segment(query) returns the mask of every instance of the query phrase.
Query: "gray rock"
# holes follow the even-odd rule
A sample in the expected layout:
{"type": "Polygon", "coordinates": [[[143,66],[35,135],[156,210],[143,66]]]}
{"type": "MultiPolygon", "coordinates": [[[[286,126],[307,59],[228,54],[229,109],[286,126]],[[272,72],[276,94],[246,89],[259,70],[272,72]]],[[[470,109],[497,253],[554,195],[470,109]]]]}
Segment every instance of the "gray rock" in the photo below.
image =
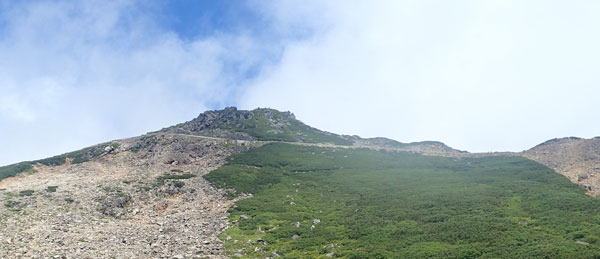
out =
{"type": "Polygon", "coordinates": [[[115,149],[114,147],[109,145],[110,146],[106,146],[104,149],[105,154],[106,153],[110,153],[114,151],[115,149]]]}

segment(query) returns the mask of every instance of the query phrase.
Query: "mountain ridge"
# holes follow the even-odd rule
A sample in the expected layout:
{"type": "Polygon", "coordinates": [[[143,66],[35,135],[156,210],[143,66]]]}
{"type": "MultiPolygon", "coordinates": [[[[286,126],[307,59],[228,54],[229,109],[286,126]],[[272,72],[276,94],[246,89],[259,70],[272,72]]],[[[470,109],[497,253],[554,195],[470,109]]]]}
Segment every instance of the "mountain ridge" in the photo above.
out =
{"type": "MultiPolygon", "coordinates": [[[[496,156],[524,156],[551,168],[571,179],[577,178],[571,170],[558,165],[568,162],[560,161],[559,157],[548,158],[548,151],[542,155],[535,155],[545,147],[573,142],[600,141],[600,136],[588,139],[576,137],[567,137],[551,139],[522,152],[493,152],[473,153],[455,149],[439,141],[421,141],[404,143],[393,139],[382,137],[363,138],[356,135],[341,135],[320,130],[303,123],[290,111],[280,111],[269,108],[258,108],[251,110],[240,110],[235,107],[227,107],[221,110],[209,110],[201,113],[194,119],[136,137],[130,139],[140,138],[143,142],[155,135],[166,134],[176,134],[244,141],[276,141],[293,143],[320,144],[326,144],[351,147],[413,152],[428,155],[467,157],[496,156]]],[[[36,171],[33,166],[37,164],[46,165],[61,165],[69,161],[76,164],[87,161],[114,151],[119,144],[119,140],[114,140],[75,151],[43,159],[31,161],[25,161],[0,167],[0,179],[14,176],[20,173],[36,171]]],[[[600,161],[600,155],[588,159],[600,161]]],[[[593,184],[595,189],[600,187],[600,182],[593,184]]],[[[600,168],[591,170],[600,173],[600,168]]],[[[574,182],[579,184],[581,179],[574,182]]],[[[133,149],[137,148],[134,144],[133,149]]]]}
{"type": "Polygon", "coordinates": [[[228,107],[222,110],[213,110],[202,113],[195,119],[158,131],[160,133],[174,133],[226,138],[241,140],[276,141],[291,142],[318,143],[328,143],[338,145],[356,146],[382,148],[397,148],[406,149],[406,151],[440,153],[448,152],[457,153],[467,153],[467,152],[454,149],[439,141],[424,141],[405,143],[384,137],[364,138],[354,135],[341,135],[320,130],[305,124],[297,119],[294,114],[288,111],[283,112],[268,108],[259,108],[252,110],[239,110],[234,107],[228,107]]]}

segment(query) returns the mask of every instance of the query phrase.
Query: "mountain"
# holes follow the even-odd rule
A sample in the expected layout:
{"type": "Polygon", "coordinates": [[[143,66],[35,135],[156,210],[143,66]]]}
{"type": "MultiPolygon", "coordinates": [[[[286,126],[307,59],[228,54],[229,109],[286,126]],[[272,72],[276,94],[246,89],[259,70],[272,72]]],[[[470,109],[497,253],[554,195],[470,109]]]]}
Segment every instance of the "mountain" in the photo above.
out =
{"type": "MultiPolygon", "coordinates": [[[[296,119],[292,113],[269,109],[241,110],[231,107],[223,110],[207,111],[190,121],[137,137],[112,141],[46,159],[25,162],[0,168],[0,258],[36,257],[77,258],[117,257],[148,258],[215,258],[234,257],[271,258],[280,256],[290,258],[422,258],[475,257],[510,258],[567,258],[600,256],[600,231],[596,217],[600,211],[600,201],[584,193],[593,194],[556,173],[577,172],[578,168],[595,169],[598,139],[587,140],[570,138],[549,141],[522,153],[473,154],[457,150],[435,141],[404,143],[385,138],[366,138],[330,133],[309,126],[296,119]]],[[[595,170],[586,177],[570,178],[573,182],[584,185],[594,179],[595,170]]]]}
{"type": "Polygon", "coordinates": [[[401,150],[422,153],[466,153],[463,151],[455,150],[441,142],[431,141],[408,143],[402,143],[391,139],[379,137],[375,138],[362,138],[358,136],[339,135],[327,132],[311,127],[296,119],[292,112],[281,112],[273,109],[261,108],[249,111],[239,110],[234,107],[229,107],[222,110],[208,111],[201,114],[196,118],[190,121],[164,129],[158,132],[167,133],[202,136],[242,140],[267,141],[294,142],[312,143],[375,148],[401,150]]]}

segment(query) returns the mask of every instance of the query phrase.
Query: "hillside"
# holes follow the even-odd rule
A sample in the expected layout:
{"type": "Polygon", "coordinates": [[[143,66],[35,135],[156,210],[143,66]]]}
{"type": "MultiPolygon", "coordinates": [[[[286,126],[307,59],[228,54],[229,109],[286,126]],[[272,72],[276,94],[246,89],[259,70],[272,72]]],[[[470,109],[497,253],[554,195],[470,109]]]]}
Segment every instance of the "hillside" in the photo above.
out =
{"type": "Polygon", "coordinates": [[[555,169],[575,183],[589,185],[588,194],[594,194],[595,166],[598,152],[597,139],[585,140],[572,138],[549,141],[523,153],[469,154],[435,141],[404,143],[385,138],[366,138],[330,133],[313,128],[296,119],[293,114],[270,109],[240,110],[228,108],[223,110],[204,112],[193,120],[138,137],[112,141],[50,158],[25,162],[0,168],[0,258],[28,257],[87,258],[103,257],[160,258],[289,257],[400,258],[479,258],[571,258],[600,256],[600,229],[597,224],[599,200],[585,195],[585,191],[550,169],[555,169]],[[587,178],[579,177],[581,167],[588,170],[587,178]],[[570,171],[577,172],[577,178],[568,177],[570,171]]]}
{"type": "Polygon", "coordinates": [[[523,156],[541,163],[555,170],[568,178],[573,182],[581,185],[585,187],[590,195],[598,196],[600,193],[600,137],[589,139],[570,137],[550,140],[534,147],[522,153],[523,156]]]}
{"type": "Polygon", "coordinates": [[[584,195],[584,190],[542,165],[521,157],[457,158],[425,156],[403,152],[338,149],[314,147],[299,147],[286,144],[270,144],[232,157],[226,165],[208,174],[206,178],[218,186],[236,189],[234,194],[253,193],[253,198],[240,201],[231,211],[231,227],[222,235],[230,255],[243,254],[255,258],[263,258],[277,254],[292,258],[342,257],[347,258],[589,258],[600,255],[600,227],[597,223],[597,215],[600,211],[600,200],[584,195]]]}

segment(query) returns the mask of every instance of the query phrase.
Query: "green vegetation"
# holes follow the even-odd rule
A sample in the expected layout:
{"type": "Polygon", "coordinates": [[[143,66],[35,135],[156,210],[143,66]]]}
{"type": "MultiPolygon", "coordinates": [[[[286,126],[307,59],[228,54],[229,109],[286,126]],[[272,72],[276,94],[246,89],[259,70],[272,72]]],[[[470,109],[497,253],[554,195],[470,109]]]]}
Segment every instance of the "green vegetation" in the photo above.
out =
{"type": "Polygon", "coordinates": [[[29,162],[24,162],[16,164],[0,167],[0,180],[6,178],[14,176],[18,175],[17,174],[29,172],[34,172],[34,170],[31,163],[29,162]]]}
{"type": "Polygon", "coordinates": [[[461,159],[423,156],[407,153],[349,149],[333,149],[276,144],[271,144],[233,156],[226,165],[204,177],[221,188],[232,188],[238,193],[253,193],[254,197],[239,201],[231,211],[233,226],[223,234],[228,251],[233,254],[242,249],[243,253],[253,257],[268,257],[274,253],[291,258],[311,258],[332,255],[349,258],[589,258],[600,257],[600,200],[584,195],[585,191],[542,165],[520,157],[490,157],[461,159]]]}
{"type": "Polygon", "coordinates": [[[350,141],[343,139],[336,135],[324,132],[309,126],[295,119],[291,118],[288,114],[270,109],[257,109],[252,111],[253,116],[247,119],[242,117],[236,125],[221,125],[224,128],[240,132],[246,133],[260,140],[275,141],[301,142],[320,143],[330,143],[344,145],[352,145],[350,141]],[[274,125],[275,121],[278,125],[274,125]]]}
{"type": "Polygon", "coordinates": [[[21,202],[12,200],[6,200],[4,203],[4,205],[7,209],[8,211],[17,212],[22,210],[23,205],[21,202]]]}
{"type": "Polygon", "coordinates": [[[20,202],[9,200],[4,203],[4,206],[10,209],[13,209],[20,205],[20,202]]]}
{"type": "Polygon", "coordinates": [[[114,142],[112,143],[99,145],[91,147],[86,148],[81,150],[65,154],[65,158],[72,158],[73,160],[72,162],[75,164],[86,162],[99,156],[105,153],[107,151],[103,150],[108,146],[112,146],[114,150],[115,149],[119,148],[120,144],[114,142]]]}
{"type": "Polygon", "coordinates": [[[22,173],[34,173],[33,165],[40,164],[47,166],[57,166],[65,164],[67,158],[70,158],[74,164],[86,162],[99,156],[105,152],[104,147],[111,146],[116,149],[120,146],[118,143],[113,142],[108,144],[103,144],[85,148],[81,150],[60,155],[44,159],[33,161],[28,161],[2,167],[0,167],[0,180],[10,177],[15,176],[22,173]]]}
{"type": "Polygon", "coordinates": [[[31,162],[31,164],[37,164],[37,163],[48,166],[57,166],[65,164],[67,158],[72,158],[72,163],[76,164],[86,162],[94,158],[99,156],[105,152],[104,148],[109,145],[98,145],[91,147],[85,148],[81,150],[60,155],[49,158],[44,159],[31,162]]]}
{"type": "Polygon", "coordinates": [[[46,192],[53,193],[51,192],[56,192],[58,187],[59,186],[48,186],[46,190],[46,192]]]}
{"type": "Polygon", "coordinates": [[[19,196],[32,196],[35,191],[33,190],[24,190],[19,192],[19,196]]]}
{"type": "MultiPolygon", "coordinates": [[[[331,143],[341,145],[351,145],[352,141],[347,140],[337,135],[319,130],[311,127],[294,118],[292,114],[288,112],[282,112],[272,109],[261,108],[250,111],[238,110],[232,107],[223,110],[213,111],[208,111],[200,115],[198,118],[186,123],[181,124],[174,127],[175,132],[181,133],[223,137],[223,130],[227,130],[235,133],[244,133],[253,137],[259,140],[270,141],[298,142],[319,143],[331,143]]],[[[229,138],[237,138],[238,136],[234,134],[229,138]]]]}

